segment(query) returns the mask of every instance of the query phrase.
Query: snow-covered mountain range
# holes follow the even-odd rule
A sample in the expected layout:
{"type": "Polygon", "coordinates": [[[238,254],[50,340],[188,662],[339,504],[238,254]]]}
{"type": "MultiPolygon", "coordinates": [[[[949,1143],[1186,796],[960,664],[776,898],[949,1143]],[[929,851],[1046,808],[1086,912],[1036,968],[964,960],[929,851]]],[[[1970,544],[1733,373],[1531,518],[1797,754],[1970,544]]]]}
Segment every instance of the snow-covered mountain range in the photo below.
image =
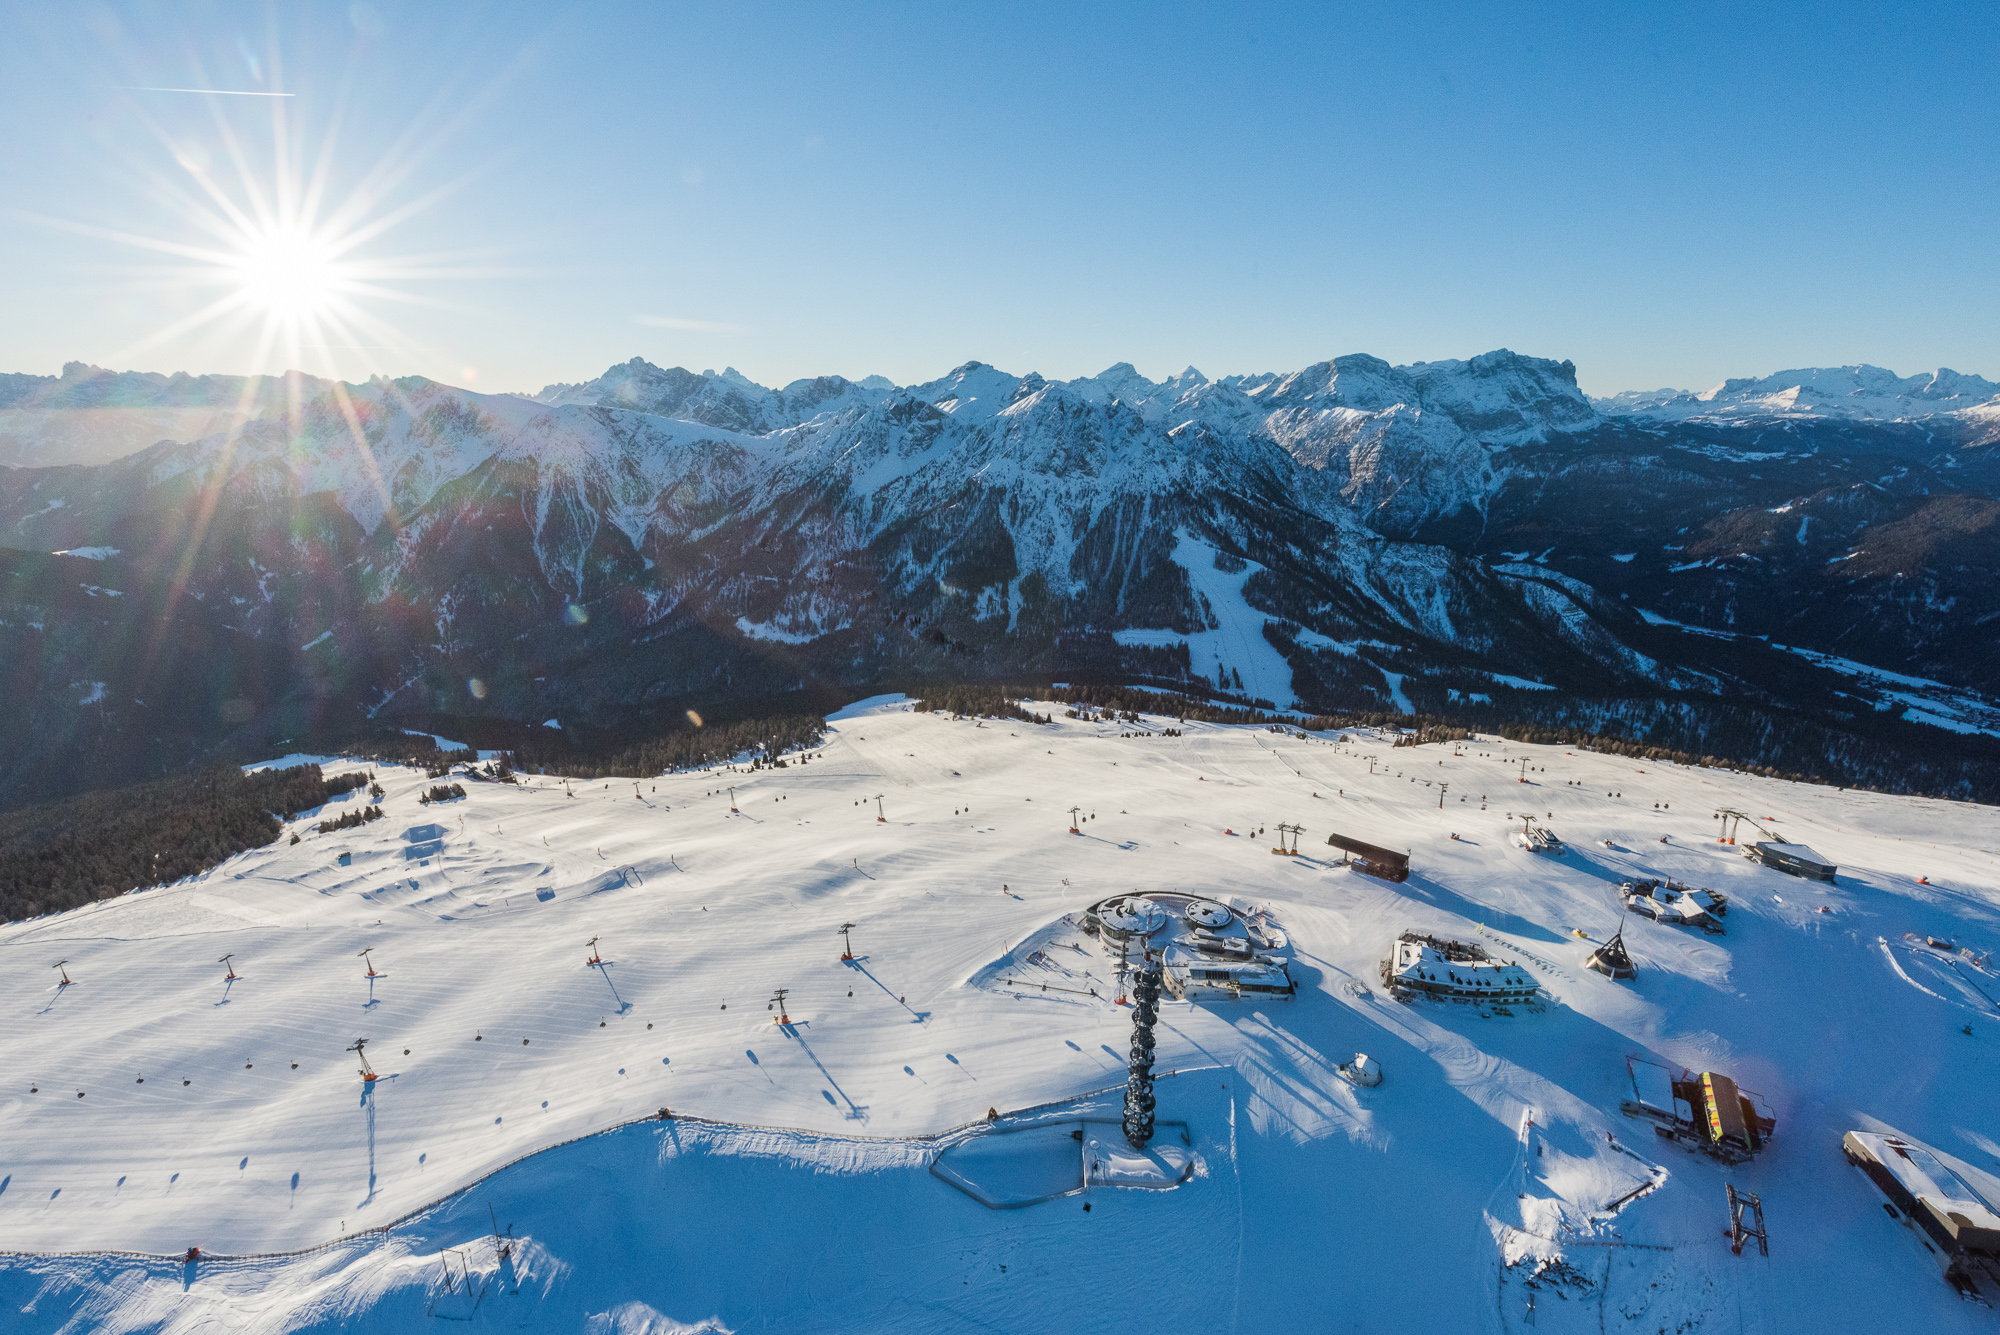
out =
{"type": "Polygon", "coordinates": [[[1607,415],[1670,421],[1700,419],[1721,422],[1828,419],[1880,422],[1909,422],[1956,416],[1972,428],[2000,429],[2000,383],[1942,368],[1930,373],[1901,377],[1884,368],[1866,365],[1789,370],[1758,378],[1731,378],[1702,393],[1684,390],[1630,391],[1594,400],[1596,408],[1607,415]]]}
{"type": "MultiPolygon", "coordinates": [[[[250,403],[216,431],[83,469],[0,468],[0,650],[40,706],[0,726],[24,756],[83,745],[138,749],[166,765],[233,731],[278,732],[433,713],[611,729],[724,700],[838,694],[925,678],[1108,680],[1183,685],[1299,709],[1376,708],[1597,722],[1643,717],[1685,747],[1718,748],[1740,731],[1762,755],[1820,748],[1744,720],[1775,707],[1839,728],[1876,728],[1895,701],[1825,665],[1834,658],[1962,690],[2000,692],[1990,640],[2000,601],[1986,576],[2000,532],[2000,475],[1978,435],[1935,425],[1976,419],[1984,380],[1858,378],[1935,409],[1927,418],[1752,412],[1761,382],[1730,382],[1738,416],[1588,399],[1571,364],[1504,351],[1402,367],[1357,354],[1281,374],[1148,380],[1127,363],[1081,380],[1053,381],[972,361],[919,386],[827,376],[771,390],[740,375],[629,363],[533,394],[481,394],[415,377],[344,386],[139,378],[120,392],[179,410],[250,403]]],[[[54,404],[102,378],[78,370],[71,391],[30,384],[15,401],[54,404]]],[[[1918,715],[1972,730],[1981,707],[1935,705],[1918,715]]],[[[1818,371],[1822,396],[1847,382],[1818,371]]]]}

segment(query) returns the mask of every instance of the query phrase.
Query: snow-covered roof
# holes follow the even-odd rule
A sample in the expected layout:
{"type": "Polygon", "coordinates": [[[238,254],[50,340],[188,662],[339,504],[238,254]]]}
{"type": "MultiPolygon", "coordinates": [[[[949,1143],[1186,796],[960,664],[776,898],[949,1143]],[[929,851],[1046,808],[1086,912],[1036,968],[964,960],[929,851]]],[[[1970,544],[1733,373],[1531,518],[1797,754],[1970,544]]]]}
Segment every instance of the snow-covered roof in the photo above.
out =
{"type": "Polygon", "coordinates": [[[1470,960],[1449,958],[1440,950],[1423,941],[1398,941],[1393,972],[1403,978],[1439,983],[1449,987],[1532,989],[1538,985],[1518,964],[1491,959],[1470,960]]]}
{"type": "Polygon", "coordinates": [[[1804,862],[1808,862],[1824,866],[1835,865],[1810,847],[1802,844],[1776,841],[1764,841],[1755,845],[1760,851],[1804,862]]]}
{"type": "Polygon", "coordinates": [[[1211,972],[1251,976],[1279,975],[1286,960],[1272,956],[1259,956],[1246,959],[1222,957],[1198,952],[1177,944],[1168,948],[1163,955],[1163,963],[1171,969],[1198,969],[1211,972]]]}
{"type": "Polygon", "coordinates": [[[2000,1215],[1952,1169],[1925,1147],[1901,1137],[1856,1131],[1849,1134],[1872,1153],[1881,1166],[1957,1235],[1968,1229],[2000,1233],[2000,1215]]]}

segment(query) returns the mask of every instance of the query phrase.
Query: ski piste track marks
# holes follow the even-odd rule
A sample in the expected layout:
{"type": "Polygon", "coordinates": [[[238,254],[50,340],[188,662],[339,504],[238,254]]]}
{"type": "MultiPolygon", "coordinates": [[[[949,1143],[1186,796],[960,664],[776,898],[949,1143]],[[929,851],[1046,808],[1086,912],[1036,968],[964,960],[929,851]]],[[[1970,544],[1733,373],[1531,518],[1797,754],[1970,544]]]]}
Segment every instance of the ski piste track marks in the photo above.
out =
{"type": "MultiPolygon", "coordinates": [[[[896,1137],[873,1137],[733,1122],[674,1112],[668,1117],[640,1117],[534,1149],[490,1170],[483,1176],[412,1209],[393,1220],[309,1246],[273,1252],[241,1253],[200,1252],[201,1264],[253,1262],[301,1257],[339,1247],[370,1236],[385,1234],[464,1195],[516,1165],[573,1144],[637,1127],[673,1124],[798,1138],[801,1142],[844,1141],[859,1144],[925,1144],[943,1148],[970,1135],[996,1129],[1010,1129],[1008,1123],[1052,1113],[1125,1088],[1122,1082],[1041,1105],[1002,1113],[998,1119],[983,1118],[931,1134],[896,1137]]],[[[112,1249],[85,1249],[52,1251],[0,1248],[0,1257],[59,1259],[86,1257],[115,1257],[157,1262],[180,1261],[185,1253],[159,1253],[112,1249]]],[[[1192,1067],[1159,1074],[1161,1080],[1223,1068],[1192,1067]]]]}
{"type": "MultiPolygon", "coordinates": [[[[338,834],[252,851],[199,880],[0,930],[0,1013],[17,1016],[0,1070],[0,1288],[28,1299],[33,1263],[116,1306],[90,1254],[163,1265],[187,1242],[272,1268],[258,1289],[312,1278],[293,1257],[349,1246],[344,1266],[485,1231],[486,1200],[540,1223],[577,1295],[625,1280],[612,1257],[526,1193],[578,1185],[629,1212],[647,1207],[579,1173],[647,1164],[642,1124],[661,1105],[701,1109],[710,1150],[645,1180],[692,1192],[749,1247],[791,1245],[734,1211],[732,1157],[798,1176],[786,1199],[812,1212],[883,1201],[914,1212],[870,1263],[932,1271],[952,1251],[1004,1260],[1010,1227],[1033,1233],[1041,1263],[1110,1239],[1083,1222],[1143,1218],[1175,1250],[1238,1238],[1233,1309],[1242,1328],[1439,1328],[1488,1310],[1499,1223],[1582,1253],[1613,1233],[1654,1246],[1719,1236],[1724,1180],[1763,1194],[1773,1241],[1770,1301],[1742,1298],[1777,1330],[1907,1322],[1970,1330],[1954,1296],[1899,1250],[1865,1182],[1839,1164],[1837,1132],[1877,1117],[1946,1151],[1975,1147],[1974,1180],[2000,1151],[1955,1129],[2000,1091],[1962,1012],[1869,960],[1882,934],[1929,933],[1986,948],[2000,929],[1999,823],[1991,809],[1831,790],[1494,740],[1391,750],[1386,733],[1303,739],[1251,727],[1185,724],[1183,738],[1119,738],[1119,723],[944,720],[879,699],[836,715],[821,759],[782,770],[696,772],[630,782],[470,784],[467,800],[416,810],[421,773],[381,768],[391,815],[443,831],[419,853],[396,819],[338,834]],[[1228,1067],[1219,1087],[1170,1080],[1218,1164],[1232,1138],[1235,1187],[1065,1214],[1037,1205],[1004,1227],[936,1206],[835,1145],[929,1146],[997,1106],[1064,1105],[1122,1075],[1127,1015],[1085,1002],[1058,1006],[984,981],[1010,947],[1114,890],[1182,886],[1270,908],[1292,941],[1297,1000],[1168,1009],[1160,1029],[1162,1067],[1228,1067]],[[1617,1108],[1625,1055],[1730,1073],[1771,1098],[1780,1122],[1771,1151],[1739,1171],[1662,1149],[1671,1181],[1592,1221],[1638,1182],[1617,1108]],[[1482,1021],[1468,1007],[1400,1006],[1366,987],[1396,931],[1409,927],[1480,942],[1563,981],[1546,1015],[1482,1021]],[[1616,919],[1615,884],[1639,871],[1673,875],[1730,895],[1726,937],[1628,923],[1641,981],[1620,986],[1580,968],[1616,919]],[[1838,885],[1798,882],[1713,843],[1712,810],[1728,804],[1802,833],[1843,867],[1838,885]],[[1245,836],[1251,816],[1413,849],[1413,878],[1395,887],[1245,836]],[[380,1095],[382,1184],[365,1177],[351,1065],[333,1055],[360,1032],[394,1056],[380,1095]],[[1478,1185],[1518,1178],[1520,1112],[1538,1109],[1533,1220],[1478,1185]],[[1514,849],[1505,810],[1527,798],[1572,844],[1554,860],[1514,849]],[[794,987],[797,1051],[756,1007],[777,983],[794,987]],[[1357,1092],[1334,1072],[1357,1049],[1383,1064],[1385,1084],[1357,1092]],[[88,955],[66,996],[39,981],[50,959],[88,955]],[[373,1010],[353,954],[366,944],[385,975],[373,1010]],[[207,961],[241,944],[232,1001],[207,961]],[[865,979],[835,963],[848,919],[865,979]],[[1063,813],[1079,800],[1099,817],[1072,837],[1063,813]],[[585,968],[582,943],[601,934],[606,969],[585,968]],[[890,792],[888,825],[857,801],[890,792]],[[1899,1080],[1877,1079],[1885,1053],[1904,1063],[1899,1080]],[[1329,1210],[1345,1199],[1410,1208],[1329,1210]]],[[[857,1306],[763,1306],[762,1329],[867,1328],[857,1306]]],[[[678,1298],[651,1279],[645,1302],[746,1327],[735,1296],[678,1298]]],[[[1731,1259],[1674,1281],[1689,1302],[1754,1270],[1731,1259]]],[[[398,1329],[365,1293],[351,1329],[398,1329]]],[[[935,1326],[952,1305],[941,1289],[908,1308],[935,1326]]]]}
{"type": "MultiPolygon", "coordinates": [[[[1992,1014],[2000,1011],[2000,1004],[1993,1005],[1991,1010],[1983,1010],[1957,998],[1948,997],[1920,983],[1905,970],[1895,954],[1895,944],[1884,939],[1879,942],[1882,951],[1895,973],[1913,988],[1944,1003],[1969,1010],[1976,1014],[1992,1014]]],[[[1951,964],[1955,972],[1962,973],[1952,961],[1944,959],[1943,963],[1951,964]]],[[[1969,985],[1977,988],[1977,984],[1967,980],[1969,985]]]]}

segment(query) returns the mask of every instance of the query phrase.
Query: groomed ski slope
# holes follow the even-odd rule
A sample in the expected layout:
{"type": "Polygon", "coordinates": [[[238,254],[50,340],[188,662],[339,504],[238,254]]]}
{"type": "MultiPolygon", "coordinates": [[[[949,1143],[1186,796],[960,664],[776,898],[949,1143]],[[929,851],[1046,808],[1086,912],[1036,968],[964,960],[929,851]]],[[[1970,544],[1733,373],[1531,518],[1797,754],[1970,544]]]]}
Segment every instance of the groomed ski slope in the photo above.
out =
{"type": "MultiPolygon", "coordinates": [[[[0,929],[0,1251],[0,1310],[19,1331],[431,1329],[426,1312],[504,1328],[601,1331],[1526,1329],[1548,1330],[1992,1330],[1997,1313],[1960,1301],[1837,1148],[1845,1129],[1888,1126],[1931,1143],[2000,1201],[1999,1012],[1972,977],[1908,947],[1906,932],[2000,946],[2000,820],[1990,808],[1854,793],[1498,741],[1406,749],[1187,723],[1184,737],[1126,737],[1126,724],[956,722],[880,697],[838,715],[819,758],[783,769],[590,783],[466,784],[467,799],[422,807],[422,772],[379,768],[389,819],[322,836],[310,826],[369,799],[354,793],[202,878],[0,929]],[[1190,888],[1268,908],[1291,937],[1295,1001],[1163,1006],[1160,1117],[1189,1123],[1201,1172],[1172,1193],[1097,1191],[1008,1212],[986,1210],[923,1170],[939,1141],[987,1114],[1115,1116],[1113,1099],[1064,1103],[1121,1082],[1129,1014],[1098,999],[1009,989],[1063,918],[1111,891],[1190,888]],[[1755,1164],[1725,1171],[1618,1115],[1627,1055],[1730,1073],[1776,1110],[1775,1142],[1755,1164]],[[1551,994],[1545,1013],[1506,1018],[1386,999],[1376,965],[1404,926],[1470,939],[1529,966],[1551,994]],[[1637,985],[1610,983],[1580,963],[1616,923],[1615,882],[1640,871],[1711,885],[1731,898],[1724,937],[1629,921],[1637,985]],[[1784,877],[1714,843],[1713,811],[1738,806],[1842,864],[1834,887],[1784,877]],[[1412,880],[1389,886],[1322,857],[1332,830],[1412,851],[1412,880]],[[1729,1255],[1723,1183],[1763,1194],[1772,1255],[1729,1255]],[[1510,811],[1542,817],[1572,848],[1551,860],[1512,845],[1510,811]],[[1385,1084],[1355,1091],[1333,1072],[1358,1050],[1382,1063],[1385,1084]],[[239,1255],[317,1248],[300,1257],[179,1264],[186,1247],[239,1255]],[[381,1078],[366,1099],[347,1046],[360,1036],[381,1078]],[[1305,826],[1300,859],[1270,854],[1280,820],[1305,826]],[[841,923],[854,922],[855,965],[840,962],[841,923]],[[503,1262],[488,1236],[496,1223],[517,1239],[503,1262]],[[790,1031],[765,1009],[787,987],[790,1031]]],[[[1101,958],[1066,965],[1108,980],[1101,958]]]]}

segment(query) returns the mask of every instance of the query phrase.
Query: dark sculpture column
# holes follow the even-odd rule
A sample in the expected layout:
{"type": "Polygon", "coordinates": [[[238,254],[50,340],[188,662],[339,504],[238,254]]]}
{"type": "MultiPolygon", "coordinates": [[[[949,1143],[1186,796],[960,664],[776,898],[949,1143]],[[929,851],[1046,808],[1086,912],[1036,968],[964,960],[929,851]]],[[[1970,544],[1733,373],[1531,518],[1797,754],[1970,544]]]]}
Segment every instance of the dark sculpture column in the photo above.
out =
{"type": "Polygon", "coordinates": [[[1123,1126],[1128,1143],[1136,1150],[1143,1150],[1153,1136],[1155,1099],[1153,1091],[1154,1029],[1161,989],[1161,971],[1158,963],[1149,958],[1138,973],[1132,991],[1134,1010],[1134,1027],[1129,1059],[1123,1126]]]}

